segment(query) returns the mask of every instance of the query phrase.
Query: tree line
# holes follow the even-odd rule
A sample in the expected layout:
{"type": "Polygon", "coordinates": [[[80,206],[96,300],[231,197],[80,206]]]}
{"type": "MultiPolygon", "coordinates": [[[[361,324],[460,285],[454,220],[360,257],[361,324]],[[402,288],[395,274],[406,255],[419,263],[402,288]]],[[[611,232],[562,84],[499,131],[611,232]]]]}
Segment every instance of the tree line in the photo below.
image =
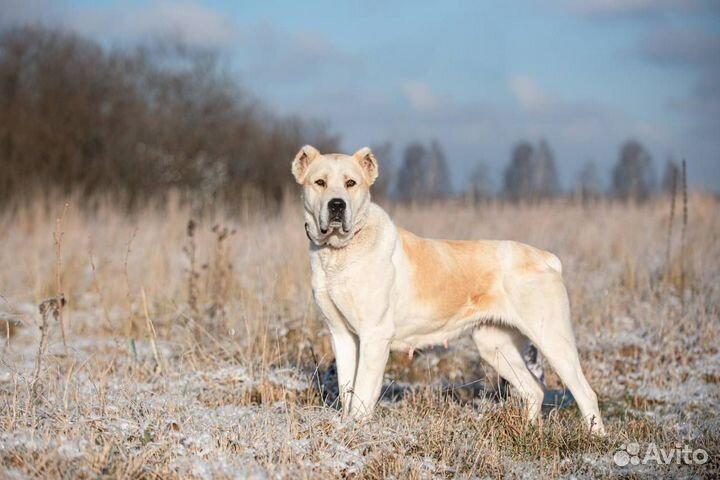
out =
{"type": "MultiPolygon", "coordinates": [[[[605,189],[597,165],[593,162],[586,163],[578,172],[573,186],[566,190],[562,188],[553,152],[547,140],[542,139],[535,145],[527,141],[520,141],[512,148],[508,163],[503,170],[500,188],[496,188],[492,179],[492,173],[487,163],[481,161],[466,175],[462,192],[470,201],[480,201],[491,198],[500,198],[514,202],[542,200],[572,193],[584,201],[607,197],[625,200],[645,201],[655,193],[670,191],[679,173],[679,166],[673,159],[667,159],[660,183],[657,182],[654,164],[649,152],[638,140],[630,139],[621,145],[614,165],[610,173],[610,183],[605,189]]],[[[426,201],[448,196],[451,191],[447,158],[438,142],[434,141],[427,146],[414,141],[405,148],[400,165],[388,174],[387,158],[391,158],[392,147],[388,142],[379,146],[375,154],[386,166],[383,174],[387,180],[376,188],[380,195],[393,197],[403,201],[426,201]],[[388,179],[389,175],[396,180],[393,185],[388,179]]]]}
{"type": "MultiPolygon", "coordinates": [[[[287,164],[300,146],[309,142],[323,151],[339,151],[339,138],[320,122],[274,114],[246,92],[221,65],[214,53],[175,44],[159,44],[149,47],[110,49],[70,32],[37,27],[23,27],[0,31],[0,206],[51,192],[76,193],[91,199],[96,193],[113,196],[130,207],[176,190],[190,197],[213,201],[233,202],[257,197],[271,205],[278,204],[293,187],[287,164]]],[[[553,153],[548,141],[541,140],[535,145],[524,140],[512,148],[500,189],[494,188],[487,163],[479,162],[465,178],[464,195],[475,200],[498,196],[513,201],[533,201],[560,195],[561,189],[553,153]]],[[[383,172],[374,188],[378,195],[405,201],[426,201],[454,195],[447,157],[438,141],[426,143],[414,142],[406,146],[396,169],[392,167],[393,148],[390,142],[373,147],[383,166],[383,172]]],[[[606,194],[621,198],[647,199],[657,188],[651,155],[638,141],[630,140],[621,147],[608,190],[603,189],[596,166],[588,163],[579,173],[575,190],[586,200],[606,194]]],[[[669,162],[662,184],[668,186],[677,167],[669,162]]]]}
{"type": "Polygon", "coordinates": [[[241,196],[260,192],[274,202],[279,202],[288,186],[288,161],[303,143],[313,143],[326,152],[337,150],[339,140],[320,123],[275,115],[246,93],[221,67],[215,54],[174,44],[114,50],[103,48],[98,43],[69,32],[24,26],[0,32],[0,205],[18,197],[29,197],[53,190],[91,195],[100,192],[114,196],[130,205],[174,191],[189,192],[201,198],[235,201],[241,196]]]}

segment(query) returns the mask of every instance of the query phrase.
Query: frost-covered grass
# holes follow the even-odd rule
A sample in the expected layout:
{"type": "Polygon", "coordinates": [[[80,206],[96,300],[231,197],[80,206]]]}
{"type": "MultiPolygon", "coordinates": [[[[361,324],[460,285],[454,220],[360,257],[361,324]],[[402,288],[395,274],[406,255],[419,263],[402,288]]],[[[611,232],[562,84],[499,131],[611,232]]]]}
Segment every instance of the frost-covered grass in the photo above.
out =
{"type": "MultiPolygon", "coordinates": [[[[59,323],[49,311],[45,337],[37,305],[57,294],[57,259],[52,235],[63,206],[46,209],[36,205],[0,215],[0,324],[4,336],[0,366],[0,478],[137,478],[358,477],[367,478],[625,476],[644,478],[717,475],[720,467],[720,336],[720,218],[717,200],[697,195],[690,198],[685,256],[681,255],[679,223],[675,224],[671,259],[667,259],[669,200],[640,206],[601,203],[586,207],[568,202],[530,206],[445,204],[389,208],[397,223],[425,236],[452,238],[501,238],[525,241],[560,255],[573,309],[576,335],[585,372],[599,396],[609,435],[602,439],[589,437],[574,406],[548,410],[540,427],[526,424],[514,394],[502,402],[496,376],[481,364],[471,342],[461,341],[414,356],[393,355],[386,377],[385,393],[374,421],[362,425],[342,420],[336,408],[336,389],[329,337],[311,301],[305,238],[298,206],[290,204],[274,214],[249,208],[200,216],[172,202],[163,211],[150,207],[129,216],[102,202],[92,214],[73,200],[64,219],[61,258],[61,289],[69,303],[62,310],[68,346],[64,349],[59,323]],[[645,465],[618,467],[612,460],[616,449],[630,442],[667,448],[686,445],[707,450],[710,462],[703,465],[645,465]],[[187,223],[192,217],[198,222],[189,237],[187,223]]],[[[556,377],[547,370],[550,387],[561,388],[556,377]]]]}

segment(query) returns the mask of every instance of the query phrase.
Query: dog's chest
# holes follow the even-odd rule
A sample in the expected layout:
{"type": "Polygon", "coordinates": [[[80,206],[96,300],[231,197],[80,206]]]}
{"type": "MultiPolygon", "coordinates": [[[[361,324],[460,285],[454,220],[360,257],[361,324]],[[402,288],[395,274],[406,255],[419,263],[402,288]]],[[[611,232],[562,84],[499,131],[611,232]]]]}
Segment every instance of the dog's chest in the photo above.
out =
{"type": "Polygon", "coordinates": [[[393,278],[388,269],[393,268],[385,261],[384,266],[370,255],[337,255],[344,252],[333,252],[333,255],[317,256],[312,263],[313,273],[313,284],[318,305],[329,320],[335,310],[342,315],[344,323],[352,330],[356,332],[362,331],[365,326],[376,323],[380,320],[382,312],[387,309],[389,282],[393,278]],[[322,300],[323,295],[328,301],[322,300]]]}
{"type": "Polygon", "coordinates": [[[363,284],[363,274],[361,266],[356,262],[340,264],[329,262],[322,271],[325,278],[325,288],[333,302],[342,313],[347,316],[352,316],[353,311],[357,310],[357,305],[362,295],[366,290],[367,286],[363,284]]]}

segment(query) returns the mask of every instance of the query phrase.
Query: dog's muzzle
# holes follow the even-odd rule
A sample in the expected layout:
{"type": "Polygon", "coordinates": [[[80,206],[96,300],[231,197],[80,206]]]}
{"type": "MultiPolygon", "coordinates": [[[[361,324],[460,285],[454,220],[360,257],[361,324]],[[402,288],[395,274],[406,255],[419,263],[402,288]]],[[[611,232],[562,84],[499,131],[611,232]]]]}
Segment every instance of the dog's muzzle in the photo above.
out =
{"type": "MultiPolygon", "coordinates": [[[[345,221],[345,217],[347,205],[345,201],[339,198],[333,198],[328,203],[328,228],[338,228],[343,227],[345,221]]],[[[322,232],[323,234],[327,233],[328,229],[322,232]]]]}

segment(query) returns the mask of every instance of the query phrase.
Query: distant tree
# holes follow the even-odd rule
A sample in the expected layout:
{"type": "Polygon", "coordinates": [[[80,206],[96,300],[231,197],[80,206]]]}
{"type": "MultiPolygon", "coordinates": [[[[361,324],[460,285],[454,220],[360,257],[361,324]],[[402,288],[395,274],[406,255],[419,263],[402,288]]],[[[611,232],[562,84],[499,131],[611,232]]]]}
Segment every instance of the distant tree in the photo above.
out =
{"type": "Polygon", "coordinates": [[[493,196],[493,186],[489,168],[486,162],[480,160],[469,174],[465,186],[465,195],[467,199],[473,203],[477,203],[493,196]]]}
{"type": "Polygon", "coordinates": [[[661,188],[664,193],[670,193],[677,188],[677,182],[679,178],[680,172],[680,167],[672,158],[668,158],[667,162],[666,162],[663,174],[661,188]]]}
{"type": "Polygon", "coordinates": [[[397,181],[397,190],[399,198],[403,200],[408,201],[421,198],[426,191],[426,174],[424,170],[427,154],[427,149],[421,144],[416,142],[408,145],[404,151],[403,162],[401,167],[398,172],[397,181]]]}
{"type": "Polygon", "coordinates": [[[399,198],[406,201],[426,200],[443,197],[450,193],[450,185],[449,170],[446,158],[438,141],[433,141],[429,148],[419,143],[415,142],[408,145],[405,150],[402,165],[397,173],[397,193],[399,198]]]}
{"type": "Polygon", "coordinates": [[[534,187],[535,191],[534,193],[536,197],[546,197],[556,195],[559,191],[559,183],[557,171],[554,160],[554,157],[549,145],[545,139],[541,139],[535,154],[534,162],[535,164],[534,187]]]}
{"type": "Polygon", "coordinates": [[[614,167],[612,173],[612,189],[615,196],[622,199],[632,199],[640,201],[647,199],[654,189],[654,174],[652,160],[651,156],[644,146],[636,140],[629,140],[622,145],[620,151],[618,161],[614,167]]]}
{"type": "Polygon", "coordinates": [[[433,140],[429,148],[428,163],[426,168],[428,179],[427,181],[428,193],[431,197],[438,198],[447,196],[451,190],[449,169],[446,157],[442,148],[437,140],[433,140]]]}
{"type": "Polygon", "coordinates": [[[378,160],[380,173],[372,188],[373,196],[377,198],[388,198],[391,194],[391,188],[394,178],[393,146],[391,142],[387,141],[380,144],[370,146],[376,159],[378,160]]]}
{"type": "Polygon", "coordinates": [[[552,151],[547,141],[543,139],[539,142],[537,149],[528,142],[519,142],[512,150],[510,163],[505,171],[504,182],[504,192],[507,197],[513,200],[546,198],[555,195],[559,192],[559,181],[552,151]]]}
{"type": "Polygon", "coordinates": [[[510,163],[506,169],[504,175],[504,191],[506,196],[513,200],[519,200],[525,198],[530,198],[534,192],[534,179],[535,175],[534,154],[534,149],[530,143],[526,142],[519,142],[512,150],[510,163]]]}
{"type": "Polygon", "coordinates": [[[576,183],[576,193],[584,203],[598,198],[602,192],[602,183],[600,179],[597,167],[594,162],[591,161],[586,163],[578,173],[576,183]]]}

